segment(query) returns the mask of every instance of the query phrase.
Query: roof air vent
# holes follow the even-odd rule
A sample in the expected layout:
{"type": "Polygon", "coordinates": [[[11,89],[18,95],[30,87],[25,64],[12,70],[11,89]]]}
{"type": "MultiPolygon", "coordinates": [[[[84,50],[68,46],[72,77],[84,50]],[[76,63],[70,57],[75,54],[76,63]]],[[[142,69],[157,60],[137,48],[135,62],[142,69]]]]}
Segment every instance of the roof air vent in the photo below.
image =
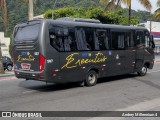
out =
{"type": "Polygon", "coordinates": [[[94,19],[89,19],[77,18],[63,17],[64,18],[59,18],[55,20],[67,21],[80,22],[94,23],[102,23],[98,20],[94,19]]]}

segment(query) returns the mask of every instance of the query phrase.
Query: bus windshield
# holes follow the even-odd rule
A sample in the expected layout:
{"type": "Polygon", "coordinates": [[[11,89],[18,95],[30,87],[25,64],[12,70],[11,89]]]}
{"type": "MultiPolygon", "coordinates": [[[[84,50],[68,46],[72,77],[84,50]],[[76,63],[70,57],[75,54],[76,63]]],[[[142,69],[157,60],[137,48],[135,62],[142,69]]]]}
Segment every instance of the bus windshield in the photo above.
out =
{"type": "Polygon", "coordinates": [[[36,40],[36,39],[38,36],[40,25],[39,23],[35,24],[19,27],[15,28],[15,31],[14,35],[15,41],[25,41],[28,40],[26,41],[31,40],[36,40]]]}

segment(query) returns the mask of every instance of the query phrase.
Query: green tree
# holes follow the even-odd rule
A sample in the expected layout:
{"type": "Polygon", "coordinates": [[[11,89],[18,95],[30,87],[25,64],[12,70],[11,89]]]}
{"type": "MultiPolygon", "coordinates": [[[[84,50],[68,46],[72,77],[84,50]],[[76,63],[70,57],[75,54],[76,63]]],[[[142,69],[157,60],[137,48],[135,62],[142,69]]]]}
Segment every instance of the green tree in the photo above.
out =
{"type": "MultiPolygon", "coordinates": [[[[102,2],[106,4],[107,4],[105,9],[107,9],[115,5],[116,3],[117,7],[119,5],[121,5],[121,3],[125,4],[128,8],[129,9],[128,14],[129,18],[128,16],[128,25],[130,25],[131,21],[131,0],[99,0],[102,2]]],[[[151,5],[150,1],[148,0],[138,0],[140,3],[141,4],[148,10],[151,11],[152,6],[151,5]]]]}
{"type": "MultiPolygon", "coordinates": [[[[127,25],[127,18],[124,14],[124,10],[114,11],[109,11],[106,13],[103,12],[103,8],[99,7],[96,7],[92,6],[87,9],[81,8],[77,8],[69,7],[61,8],[54,10],[54,17],[55,19],[63,17],[71,17],[76,18],[74,17],[80,18],[84,18],[97,19],[101,21],[102,23],[109,24],[116,24],[127,25]]],[[[50,9],[45,12],[45,18],[52,18],[52,9],[51,11],[50,9]]],[[[134,25],[138,24],[139,22],[138,18],[133,16],[131,20],[131,24],[134,25]]]]}
{"type": "Polygon", "coordinates": [[[99,20],[103,23],[108,23],[109,20],[108,19],[107,15],[104,13],[102,8],[101,7],[97,7],[91,6],[85,13],[86,18],[94,19],[98,19],[99,20]]]}
{"type": "MultiPolygon", "coordinates": [[[[63,17],[70,17],[75,15],[76,13],[75,8],[71,7],[63,7],[65,8],[60,8],[53,11],[54,20],[55,19],[63,17]]],[[[46,11],[44,15],[45,18],[52,18],[52,10],[50,9],[46,11]]]]}
{"type": "Polygon", "coordinates": [[[154,12],[154,16],[155,16],[157,20],[160,20],[160,0],[158,0],[157,3],[158,9],[154,12]]]}

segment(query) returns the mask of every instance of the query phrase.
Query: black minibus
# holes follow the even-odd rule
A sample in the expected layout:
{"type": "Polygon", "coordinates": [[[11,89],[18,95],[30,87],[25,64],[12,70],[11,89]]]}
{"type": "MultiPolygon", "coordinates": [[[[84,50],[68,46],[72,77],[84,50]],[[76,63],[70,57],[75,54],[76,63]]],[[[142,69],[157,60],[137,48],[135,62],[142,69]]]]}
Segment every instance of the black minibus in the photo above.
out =
{"type": "Polygon", "coordinates": [[[69,18],[59,19],[55,20],[47,19],[39,19],[26,22],[15,26],[13,34],[13,45],[12,52],[14,60],[14,68],[15,74],[17,78],[23,78],[27,80],[35,80],[56,83],[79,82],[84,82],[88,86],[92,86],[96,84],[98,78],[113,76],[137,72],[139,76],[143,76],[147,74],[147,69],[151,69],[153,68],[155,56],[154,55],[154,48],[155,46],[153,38],[147,29],[143,27],[124,26],[118,25],[103,24],[96,20],[89,19],[69,18]]]}

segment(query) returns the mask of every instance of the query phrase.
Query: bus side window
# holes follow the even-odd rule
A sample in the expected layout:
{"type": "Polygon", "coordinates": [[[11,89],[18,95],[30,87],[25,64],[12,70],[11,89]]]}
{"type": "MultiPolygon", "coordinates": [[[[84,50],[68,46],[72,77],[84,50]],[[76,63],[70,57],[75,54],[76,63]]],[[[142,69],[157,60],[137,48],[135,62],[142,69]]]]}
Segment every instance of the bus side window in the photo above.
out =
{"type": "Polygon", "coordinates": [[[152,44],[149,32],[147,30],[145,33],[145,47],[152,48],[152,44]]]}
{"type": "MultiPolygon", "coordinates": [[[[101,31],[97,30],[96,33],[96,39],[98,39],[99,49],[102,50],[109,50],[110,48],[109,42],[110,44],[109,40],[110,42],[109,35],[110,34],[107,34],[109,31],[104,30],[106,31],[101,31]]],[[[98,48],[98,47],[97,46],[97,48],[98,48]]]]}
{"type": "Polygon", "coordinates": [[[49,31],[50,45],[54,48],[59,51],[64,51],[63,39],[61,35],[61,30],[60,32],[61,29],[57,27],[51,26],[49,26],[49,31]]]}
{"type": "Polygon", "coordinates": [[[113,32],[112,33],[112,49],[117,50],[124,49],[125,47],[125,33],[123,32],[116,31],[118,32],[115,31],[113,32]]]}
{"type": "Polygon", "coordinates": [[[69,29],[69,35],[67,39],[69,45],[70,51],[76,51],[77,49],[76,41],[75,34],[75,29],[69,29]]]}
{"type": "Polygon", "coordinates": [[[50,43],[52,47],[59,51],[73,51],[77,50],[75,35],[75,30],[71,28],[63,28],[54,26],[50,26],[49,31],[50,43]]]}
{"type": "Polygon", "coordinates": [[[142,31],[137,31],[136,34],[136,44],[139,45],[140,44],[144,44],[144,36],[143,38],[144,35],[142,31]]]}
{"type": "Polygon", "coordinates": [[[128,48],[136,46],[135,45],[133,37],[133,33],[129,32],[126,32],[125,35],[125,47],[128,48]]]}
{"type": "Polygon", "coordinates": [[[85,30],[84,32],[83,28],[77,28],[76,31],[76,35],[75,33],[76,37],[77,49],[80,50],[87,50],[87,46],[85,38],[85,30]]]}
{"type": "Polygon", "coordinates": [[[87,47],[86,45],[87,49],[88,50],[95,50],[95,45],[94,34],[94,30],[90,29],[87,29],[86,27],[85,31],[86,43],[87,47]]]}

